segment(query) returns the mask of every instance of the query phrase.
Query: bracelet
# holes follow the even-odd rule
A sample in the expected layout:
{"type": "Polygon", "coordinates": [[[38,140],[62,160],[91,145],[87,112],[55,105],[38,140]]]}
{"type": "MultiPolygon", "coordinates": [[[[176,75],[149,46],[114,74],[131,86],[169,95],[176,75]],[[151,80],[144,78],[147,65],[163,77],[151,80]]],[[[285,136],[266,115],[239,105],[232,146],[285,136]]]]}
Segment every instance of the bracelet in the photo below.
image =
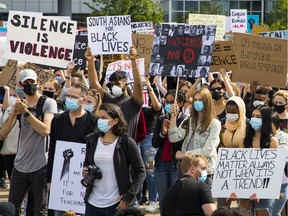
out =
{"type": "Polygon", "coordinates": [[[132,69],[132,70],[140,68],[137,66],[133,68],[132,69]]]}
{"type": "Polygon", "coordinates": [[[24,113],[23,116],[25,117],[29,117],[30,115],[30,113],[28,111],[24,113]]]}
{"type": "Polygon", "coordinates": [[[66,79],[71,79],[71,77],[65,76],[66,79]]]}

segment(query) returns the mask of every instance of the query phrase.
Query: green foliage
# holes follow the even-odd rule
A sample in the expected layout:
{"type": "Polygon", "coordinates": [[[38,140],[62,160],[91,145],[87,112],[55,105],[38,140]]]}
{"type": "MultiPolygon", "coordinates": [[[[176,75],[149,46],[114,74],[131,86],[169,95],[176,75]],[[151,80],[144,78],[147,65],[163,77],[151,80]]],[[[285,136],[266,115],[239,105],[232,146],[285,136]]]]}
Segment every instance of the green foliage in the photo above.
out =
{"type": "Polygon", "coordinates": [[[226,12],[223,11],[222,4],[221,6],[218,0],[209,0],[211,1],[202,2],[200,6],[200,14],[204,14],[221,15],[226,15],[226,12]]]}
{"type": "Polygon", "coordinates": [[[276,0],[276,3],[274,4],[272,12],[269,15],[269,17],[267,21],[267,24],[270,25],[270,31],[280,30],[284,30],[287,29],[287,0],[276,0]]]}
{"type": "Polygon", "coordinates": [[[159,23],[163,22],[163,14],[162,7],[160,2],[155,2],[152,0],[139,0],[135,1],[131,0],[92,0],[96,7],[93,6],[93,4],[85,2],[83,3],[86,5],[93,11],[91,15],[94,16],[102,16],[125,15],[131,15],[132,22],[148,21],[152,21],[154,23],[159,23]]]}

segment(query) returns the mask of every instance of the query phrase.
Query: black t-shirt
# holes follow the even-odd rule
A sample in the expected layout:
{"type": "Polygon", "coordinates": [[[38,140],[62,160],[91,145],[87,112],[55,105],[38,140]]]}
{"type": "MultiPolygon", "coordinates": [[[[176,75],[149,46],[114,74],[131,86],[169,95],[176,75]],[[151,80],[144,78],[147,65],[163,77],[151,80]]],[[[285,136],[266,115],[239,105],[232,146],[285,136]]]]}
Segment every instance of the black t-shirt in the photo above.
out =
{"type": "Polygon", "coordinates": [[[150,134],[154,132],[154,127],[158,116],[160,116],[162,112],[161,113],[162,109],[158,110],[160,111],[156,111],[152,108],[154,107],[143,107],[142,109],[145,117],[146,125],[147,134],[150,134]]]}
{"type": "Polygon", "coordinates": [[[185,175],[182,179],[178,180],[167,192],[164,198],[162,210],[164,216],[205,216],[205,215],[202,209],[202,205],[212,203],[214,203],[211,191],[209,187],[205,182],[201,182],[189,176],[185,175]]]}

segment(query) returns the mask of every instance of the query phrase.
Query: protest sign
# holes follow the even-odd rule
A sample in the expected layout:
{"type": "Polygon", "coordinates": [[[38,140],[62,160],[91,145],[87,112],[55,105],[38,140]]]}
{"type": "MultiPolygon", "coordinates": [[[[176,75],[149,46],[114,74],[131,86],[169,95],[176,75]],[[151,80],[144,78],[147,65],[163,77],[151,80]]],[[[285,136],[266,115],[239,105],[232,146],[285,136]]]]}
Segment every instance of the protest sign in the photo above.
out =
{"type": "Polygon", "coordinates": [[[63,19],[49,18],[17,11],[9,11],[7,39],[5,49],[5,57],[8,59],[12,59],[31,62],[40,64],[56,66],[65,68],[68,63],[72,61],[73,53],[73,46],[75,41],[77,22],[63,19]]]}
{"type": "Polygon", "coordinates": [[[234,33],[232,32],[229,32],[225,33],[225,41],[233,41],[234,33]]]}
{"type": "Polygon", "coordinates": [[[24,66],[24,68],[31,69],[35,71],[37,75],[38,79],[40,85],[45,83],[46,82],[50,79],[55,78],[55,75],[52,73],[50,73],[44,70],[40,67],[37,65],[30,63],[26,63],[24,66]]]}
{"type": "Polygon", "coordinates": [[[3,69],[1,73],[0,71],[0,86],[2,86],[6,85],[11,88],[15,88],[16,84],[17,74],[17,61],[15,60],[8,60],[6,63],[5,67],[3,69]]]}
{"type": "Polygon", "coordinates": [[[5,49],[6,37],[0,37],[0,66],[5,66],[6,62],[6,60],[4,56],[5,49]]]}
{"type": "Polygon", "coordinates": [[[213,44],[215,39],[216,25],[210,25],[209,26],[201,25],[168,24],[157,24],[155,29],[149,74],[155,76],[155,75],[177,77],[175,76],[184,77],[189,77],[193,78],[201,76],[202,77],[207,77],[209,71],[213,49],[213,44]],[[202,59],[205,58],[205,63],[199,60],[202,59]]]}
{"type": "Polygon", "coordinates": [[[125,16],[114,16],[92,17],[87,17],[88,42],[89,46],[91,49],[92,54],[96,55],[97,54],[120,54],[129,53],[130,46],[132,45],[131,26],[131,18],[129,14],[125,16]]]}
{"type": "Polygon", "coordinates": [[[216,164],[216,169],[214,175],[212,187],[212,193],[213,197],[222,198],[228,198],[232,193],[236,194],[237,198],[248,198],[255,193],[258,199],[278,199],[279,197],[282,178],[284,171],[284,167],[287,155],[287,151],[283,149],[237,148],[219,148],[218,157],[216,164]]]}
{"type": "Polygon", "coordinates": [[[6,37],[7,35],[7,28],[5,27],[0,27],[0,37],[6,37]]]}
{"type": "Polygon", "coordinates": [[[259,35],[267,37],[277,38],[281,39],[285,39],[288,40],[288,30],[278,30],[280,31],[264,32],[259,33],[259,35]]]}
{"type": "Polygon", "coordinates": [[[245,9],[231,9],[230,11],[231,29],[232,32],[238,32],[245,33],[247,30],[247,10],[245,9]]]}
{"type": "Polygon", "coordinates": [[[252,34],[257,35],[261,32],[265,32],[269,31],[269,27],[265,26],[258,25],[254,24],[252,30],[252,34]]]}
{"type": "Polygon", "coordinates": [[[82,143],[78,143],[62,141],[58,140],[56,144],[55,156],[54,159],[52,175],[49,203],[49,209],[65,211],[69,209],[81,214],[85,214],[85,205],[84,201],[85,191],[86,188],[81,185],[83,164],[86,152],[86,145],[82,143]]]}
{"type": "Polygon", "coordinates": [[[247,29],[248,33],[252,33],[253,25],[255,24],[259,25],[259,15],[255,15],[252,14],[248,15],[247,16],[247,29]]]}
{"type": "Polygon", "coordinates": [[[80,69],[85,70],[86,68],[86,61],[85,54],[86,48],[88,45],[87,39],[87,35],[77,35],[75,41],[74,48],[73,63],[76,69],[80,69]]]}
{"type": "Polygon", "coordinates": [[[267,85],[275,87],[285,88],[286,84],[287,68],[287,41],[282,39],[270,38],[255,35],[236,33],[234,35],[233,43],[235,48],[237,59],[239,63],[240,69],[239,71],[233,71],[232,77],[232,81],[237,82],[252,83],[250,82],[254,80],[258,80],[262,85],[267,85]]]}
{"type": "Polygon", "coordinates": [[[213,53],[211,61],[210,71],[220,71],[221,68],[225,68],[227,71],[230,70],[234,71],[239,70],[239,65],[236,56],[234,47],[232,41],[215,41],[214,46],[213,53]]]}
{"type": "Polygon", "coordinates": [[[216,36],[215,40],[223,40],[223,36],[225,35],[226,23],[226,16],[222,15],[217,15],[199,14],[190,14],[189,12],[189,15],[188,24],[193,25],[216,25],[216,36]]]}
{"type": "Polygon", "coordinates": [[[144,31],[149,30],[147,31],[152,30],[153,30],[153,22],[132,22],[131,25],[131,29],[132,33],[138,33],[138,31],[144,31]]]}

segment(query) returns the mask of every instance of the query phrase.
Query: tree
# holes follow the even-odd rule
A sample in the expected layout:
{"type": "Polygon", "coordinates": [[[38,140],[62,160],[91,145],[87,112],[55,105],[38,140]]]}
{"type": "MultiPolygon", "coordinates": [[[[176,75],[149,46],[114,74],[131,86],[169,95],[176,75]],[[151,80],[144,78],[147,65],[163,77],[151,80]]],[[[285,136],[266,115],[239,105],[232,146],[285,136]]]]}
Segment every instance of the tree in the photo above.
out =
{"type": "Polygon", "coordinates": [[[220,5],[218,0],[211,0],[209,1],[201,2],[200,7],[200,14],[204,14],[221,15],[226,15],[226,12],[224,12],[221,3],[220,5]]]}
{"type": "Polygon", "coordinates": [[[92,13],[93,16],[102,16],[125,15],[131,15],[132,22],[148,21],[152,21],[154,23],[159,23],[163,22],[163,14],[162,7],[159,1],[155,2],[152,0],[136,0],[138,1],[132,0],[92,0],[96,7],[93,6],[93,4],[85,2],[84,4],[88,6],[93,12],[92,13]]]}
{"type": "Polygon", "coordinates": [[[275,4],[273,6],[273,10],[270,12],[269,17],[267,21],[267,24],[270,25],[270,29],[271,31],[278,30],[283,30],[287,29],[287,0],[276,0],[275,4]]]}

